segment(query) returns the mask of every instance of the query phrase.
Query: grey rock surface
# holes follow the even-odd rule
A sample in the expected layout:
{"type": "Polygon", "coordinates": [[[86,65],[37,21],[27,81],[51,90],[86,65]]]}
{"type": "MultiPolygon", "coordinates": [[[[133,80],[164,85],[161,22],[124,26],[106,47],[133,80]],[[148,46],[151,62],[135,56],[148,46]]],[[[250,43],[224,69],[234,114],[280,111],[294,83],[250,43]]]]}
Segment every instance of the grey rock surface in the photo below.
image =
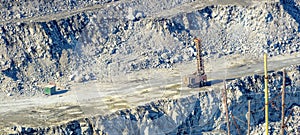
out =
{"type": "MultiPolygon", "coordinates": [[[[115,76],[133,71],[151,68],[170,68],[174,64],[195,59],[195,48],[192,42],[193,37],[201,37],[204,50],[203,54],[206,58],[213,57],[217,58],[234,54],[249,55],[259,57],[263,51],[267,51],[270,56],[299,52],[299,1],[283,2],[285,1],[261,4],[253,4],[248,6],[234,5],[215,5],[198,8],[193,7],[198,4],[191,1],[162,1],[148,0],[135,2],[119,1],[116,5],[104,7],[100,10],[83,11],[61,19],[49,19],[49,21],[11,23],[7,22],[0,26],[0,45],[1,59],[0,68],[5,80],[1,82],[6,85],[11,81],[20,80],[29,84],[42,84],[53,82],[65,83],[69,81],[68,77],[76,72],[80,77],[89,74],[94,74],[95,78],[102,81],[109,80],[109,76],[115,76]],[[184,5],[188,5],[192,10],[179,8],[184,5]],[[173,11],[172,15],[164,10],[173,11]],[[177,8],[184,11],[177,13],[177,8]],[[55,75],[59,71],[62,75],[55,75]]],[[[34,14],[41,14],[50,11],[45,16],[76,9],[90,5],[104,5],[112,3],[112,1],[91,1],[45,2],[37,3],[29,1],[23,4],[5,2],[2,6],[4,18],[19,17],[12,14],[5,13],[19,10],[28,12],[28,16],[20,15],[29,18],[31,13],[33,17],[40,16],[34,14]],[[39,8],[24,9],[23,5],[35,5],[39,8]],[[49,10],[45,7],[54,7],[49,10]]],[[[8,89],[17,94],[19,89],[15,86],[16,90],[8,89]]],[[[86,77],[83,81],[89,81],[86,77]]]]}
{"type": "MultiPolygon", "coordinates": [[[[135,1],[117,0],[89,0],[81,1],[77,0],[59,1],[29,1],[19,2],[5,1],[0,3],[0,85],[0,92],[4,92],[6,96],[30,96],[41,95],[43,85],[54,82],[67,87],[68,83],[80,83],[92,80],[109,81],[114,77],[136,71],[153,68],[170,68],[176,64],[196,59],[195,47],[192,40],[195,36],[202,39],[204,58],[220,58],[233,55],[248,55],[254,57],[260,57],[263,52],[267,52],[270,57],[285,54],[299,53],[300,45],[300,19],[299,15],[300,1],[296,0],[268,2],[254,2],[250,4],[205,4],[201,1],[187,0],[139,0],[135,1]]],[[[42,134],[47,133],[75,134],[81,132],[90,135],[94,132],[114,134],[129,134],[133,133],[148,134],[202,134],[220,130],[222,134],[226,128],[219,90],[214,90],[183,98],[157,101],[133,109],[119,111],[114,114],[97,117],[91,121],[83,120],[78,120],[56,127],[39,128],[15,127],[15,130],[25,134],[38,133],[42,134]]],[[[228,84],[230,113],[236,117],[242,133],[246,132],[245,126],[246,116],[245,107],[249,99],[253,100],[252,127],[251,134],[262,134],[264,130],[262,109],[263,105],[263,75],[253,75],[234,80],[228,84]]],[[[298,132],[299,112],[299,97],[299,66],[292,66],[289,70],[287,92],[287,97],[292,101],[287,103],[287,114],[293,109],[292,117],[288,124],[287,132],[298,132]]],[[[280,100],[273,100],[274,107],[270,105],[270,119],[272,127],[270,131],[274,134],[279,132],[280,100]]],[[[279,91],[282,80],[282,72],[270,73],[270,98],[275,98],[279,91]]],[[[232,134],[238,133],[236,128],[232,128],[232,134]]]]}

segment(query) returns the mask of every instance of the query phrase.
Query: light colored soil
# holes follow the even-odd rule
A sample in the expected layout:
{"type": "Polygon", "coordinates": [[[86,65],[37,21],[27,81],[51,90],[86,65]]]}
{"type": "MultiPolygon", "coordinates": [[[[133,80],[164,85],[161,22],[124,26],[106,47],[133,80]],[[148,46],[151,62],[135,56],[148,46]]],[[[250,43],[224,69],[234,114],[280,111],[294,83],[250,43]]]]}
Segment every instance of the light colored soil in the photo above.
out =
{"type": "MultiPolygon", "coordinates": [[[[0,129],[6,130],[15,125],[32,126],[30,127],[41,126],[49,126],[64,123],[70,120],[77,119],[94,115],[101,115],[108,114],[120,109],[131,108],[156,100],[166,98],[177,98],[187,96],[205,90],[219,89],[222,85],[222,80],[227,79],[232,79],[247,75],[263,73],[263,67],[262,58],[254,60],[247,60],[246,57],[229,57],[231,58],[211,59],[206,60],[206,69],[209,80],[212,81],[213,85],[200,88],[188,88],[183,86],[180,79],[187,74],[193,73],[196,69],[194,60],[193,62],[179,64],[175,67],[171,69],[152,69],[140,71],[128,74],[127,76],[112,77],[110,82],[95,81],[71,85],[71,89],[65,93],[51,96],[43,96],[27,98],[25,97],[8,97],[2,94],[0,98],[0,119],[0,129]],[[236,66],[234,62],[242,63],[242,66],[236,66]]],[[[269,71],[274,70],[278,70],[284,67],[294,64],[300,64],[300,54],[295,54],[293,55],[289,55],[270,58],[268,64],[269,71]]]]}

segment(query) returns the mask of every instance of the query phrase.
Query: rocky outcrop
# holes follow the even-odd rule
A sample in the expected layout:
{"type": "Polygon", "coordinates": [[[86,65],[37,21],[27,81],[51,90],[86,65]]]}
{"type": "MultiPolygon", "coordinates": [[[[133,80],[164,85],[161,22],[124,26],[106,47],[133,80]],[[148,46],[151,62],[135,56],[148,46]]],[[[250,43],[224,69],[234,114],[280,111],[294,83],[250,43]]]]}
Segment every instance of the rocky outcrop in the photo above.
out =
{"type": "Polygon", "coordinates": [[[67,74],[70,68],[70,54],[75,47],[80,34],[85,26],[89,21],[89,20],[86,14],[82,13],[72,17],[58,21],[54,20],[49,22],[34,23],[28,24],[23,23],[19,24],[12,24],[1,26],[0,31],[2,35],[0,41],[1,59],[1,63],[0,67],[2,76],[3,90],[9,93],[22,93],[38,86],[43,82],[53,82],[60,79],[65,74],[67,74]]]}
{"type": "MultiPolygon", "coordinates": [[[[246,133],[245,131],[247,130],[246,125],[247,102],[245,101],[251,100],[251,126],[253,126],[253,131],[250,133],[257,134],[263,134],[265,129],[263,124],[264,122],[264,77],[259,75],[254,75],[241,78],[242,79],[237,79],[228,84],[229,94],[229,104],[232,106],[229,106],[230,113],[237,117],[236,123],[239,125],[242,132],[246,133]]],[[[277,71],[269,74],[269,99],[269,120],[271,124],[270,134],[279,134],[280,130],[281,110],[281,89],[283,77],[283,71],[277,71]]],[[[287,74],[286,82],[285,107],[286,112],[285,113],[286,118],[287,118],[292,109],[298,110],[300,105],[299,104],[299,88],[300,84],[299,80],[300,66],[298,65],[287,68],[288,73],[287,74]]],[[[299,112],[295,111],[292,114],[293,119],[289,125],[294,125],[297,120],[299,120],[299,112]]],[[[296,127],[291,128],[286,132],[298,132],[296,127]]],[[[234,131],[232,132],[237,132],[236,128],[230,129],[234,131]]],[[[230,126],[235,127],[234,125],[230,126]]]]}
{"type": "MultiPolygon", "coordinates": [[[[287,0],[289,1],[284,0],[280,0],[280,2],[283,6],[284,10],[288,12],[296,21],[299,25],[300,23],[300,18],[299,14],[300,10],[300,1],[298,0],[287,0]]],[[[298,25],[298,32],[300,32],[300,28],[298,25]]]]}

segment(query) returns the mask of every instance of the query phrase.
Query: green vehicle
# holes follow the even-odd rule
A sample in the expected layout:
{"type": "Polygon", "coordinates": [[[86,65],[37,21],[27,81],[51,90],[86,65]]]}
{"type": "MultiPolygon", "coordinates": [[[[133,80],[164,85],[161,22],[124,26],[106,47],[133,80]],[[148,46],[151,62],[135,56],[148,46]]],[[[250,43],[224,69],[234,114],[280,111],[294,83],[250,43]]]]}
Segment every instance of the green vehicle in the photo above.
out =
{"type": "Polygon", "coordinates": [[[52,95],[56,93],[56,86],[54,85],[48,85],[46,86],[45,86],[44,90],[44,94],[48,95],[52,95]]]}

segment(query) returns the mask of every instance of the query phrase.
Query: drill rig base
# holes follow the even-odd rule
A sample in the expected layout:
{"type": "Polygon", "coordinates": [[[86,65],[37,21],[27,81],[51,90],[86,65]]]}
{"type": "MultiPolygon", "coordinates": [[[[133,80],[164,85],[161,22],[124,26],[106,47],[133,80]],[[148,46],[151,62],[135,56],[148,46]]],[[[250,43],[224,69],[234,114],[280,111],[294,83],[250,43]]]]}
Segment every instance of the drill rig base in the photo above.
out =
{"type": "Polygon", "coordinates": [[[205,86],[207,82],[207,76],[205,74],[203,75],[192,74],[190,75],[185,76],[183,82],[184,80],[184,85],[187,87],[193,88],[205,86]]]}

